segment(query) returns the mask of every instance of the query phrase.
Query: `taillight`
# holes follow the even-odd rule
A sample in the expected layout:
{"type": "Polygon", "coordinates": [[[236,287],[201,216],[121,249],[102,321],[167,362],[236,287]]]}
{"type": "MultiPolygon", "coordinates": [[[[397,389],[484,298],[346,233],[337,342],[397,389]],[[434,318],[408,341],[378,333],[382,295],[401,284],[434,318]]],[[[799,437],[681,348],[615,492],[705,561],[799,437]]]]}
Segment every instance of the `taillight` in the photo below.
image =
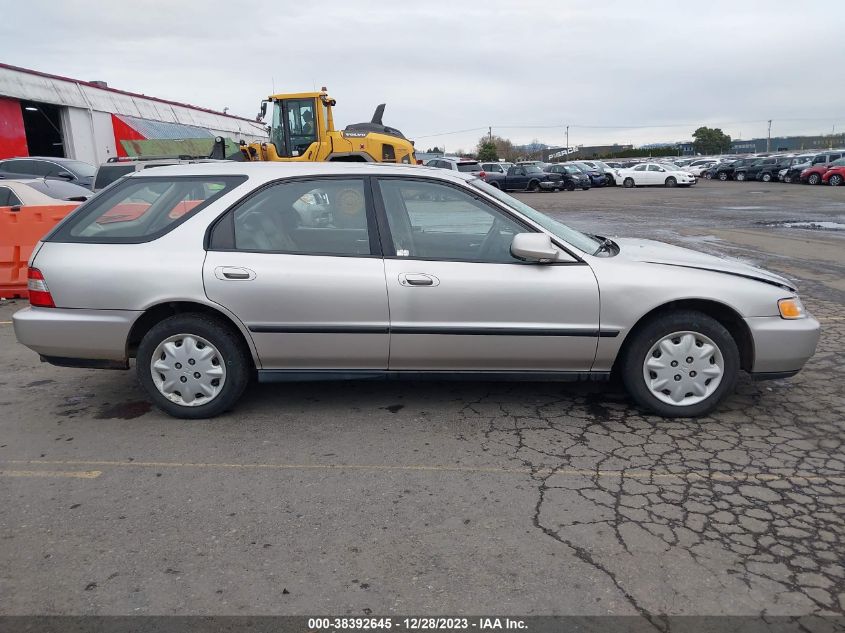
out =
{"type": "Polygon", "coordinates": [[[482,171],[479,174],[479,176],[481,179],[485,179],[487,175],[486,172],[482,171]]]}
{"type": "Polygon", "coordinates": [[[55,307],[53,299],[46,284],[43,274],[36,268],[28,268],[28,291],[30,303],[33,306],[51,308],[55,307]]]}

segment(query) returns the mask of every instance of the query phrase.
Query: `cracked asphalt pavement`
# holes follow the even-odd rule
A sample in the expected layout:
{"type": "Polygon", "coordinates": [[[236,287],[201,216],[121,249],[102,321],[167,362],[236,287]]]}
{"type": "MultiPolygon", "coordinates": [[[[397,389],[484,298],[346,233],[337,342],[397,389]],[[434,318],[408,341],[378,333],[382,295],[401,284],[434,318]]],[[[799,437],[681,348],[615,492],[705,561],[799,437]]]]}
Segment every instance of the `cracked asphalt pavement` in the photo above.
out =
{"type": "Polygon", "coordinates": [[[737,392],[712,417],[666,420],[641,413],[615,385],[530,383],[326,383],[253,386],[235,411],[214,421],[177,421],[147,406],[133,373],[62,369],[39,363],[35,354],[16,344],[9,320],[21,301],[0,306],[0,614],[509,614],[648,615],[657,630],[665,628],[658,615],[845,615],[845,309],[845,232],[785,228],[784,220],[845,222],[845,188],[703,182],[692,189],[649,189],[523,194],[519,197],[576,227],[605,235],[652,237],[758,263],[797,280],[806,304],[824,326],[817,354],[797,377],[768,383],[741,379],[737,392]]]}

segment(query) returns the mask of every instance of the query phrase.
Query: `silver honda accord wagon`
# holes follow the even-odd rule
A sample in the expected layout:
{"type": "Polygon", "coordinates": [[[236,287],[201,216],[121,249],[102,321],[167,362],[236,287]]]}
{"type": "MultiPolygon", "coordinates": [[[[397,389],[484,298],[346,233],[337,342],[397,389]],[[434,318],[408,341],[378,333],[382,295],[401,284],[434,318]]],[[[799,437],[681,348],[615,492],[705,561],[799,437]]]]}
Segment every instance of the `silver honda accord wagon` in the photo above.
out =
{"type": "Polygon", "coordinates": [[[262,382],[352,379],[440,379],[569,380],[620,377],[638,406],[663,416],[697,416],[709,412],[732,391],[741,369],[760,379],[793,376],[815,352],[820,324],[805,311],[792,282],[759,268],[648,240],[612,238],[578,232],[468,174],[414,166],[337,163],[270,164],[211,163],[156,168],[125,177],[79,207],[38,244],[29,263],[30,306],[13,315],[17,339],[52,364],[67,367],[128,369],[134,357],[139,380],[158,408],[182,418],[208,418],[233,407],[252,378],[262,382]]]}

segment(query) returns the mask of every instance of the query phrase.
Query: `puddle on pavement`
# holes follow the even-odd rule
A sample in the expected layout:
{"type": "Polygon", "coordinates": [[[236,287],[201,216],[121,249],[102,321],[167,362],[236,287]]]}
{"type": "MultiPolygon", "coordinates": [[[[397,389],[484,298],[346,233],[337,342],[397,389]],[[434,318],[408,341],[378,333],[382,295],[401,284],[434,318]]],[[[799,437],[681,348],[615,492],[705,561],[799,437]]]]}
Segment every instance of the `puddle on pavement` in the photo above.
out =
{"type": "Polygon", "coordinates": [[[123,419],[127,420],[139,417],[149,412],[151,408],[150,403],[145,401],[137,401],[133,402],[127,402],[114,405],[106,405],[102,407],[95,417],[98,419],[123,419]]]}

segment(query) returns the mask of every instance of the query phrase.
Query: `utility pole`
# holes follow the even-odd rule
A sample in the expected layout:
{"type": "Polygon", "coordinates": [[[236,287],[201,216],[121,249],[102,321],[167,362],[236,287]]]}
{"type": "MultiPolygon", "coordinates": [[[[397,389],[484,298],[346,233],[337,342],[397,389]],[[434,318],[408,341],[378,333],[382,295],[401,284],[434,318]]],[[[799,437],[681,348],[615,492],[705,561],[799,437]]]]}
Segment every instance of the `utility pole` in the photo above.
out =
{"type": "Polygon", "coordinates": [[[569,125],[566,125],[565,127],[566,141],[566,145],[567,153],[569,153],[569,125]]]}
{"type": "Polygon", "coordinates": [[[766,151],[770,153],[771,141],[771,129],[772,121],[771,119],[767,121],[769,122],[768,123],[767,144],[766,151]]]}
{"type": "Polygon", "coordinates": [[[488,141],[491,142],[492,142],[492,126],[488,126],[488,141]]]}

